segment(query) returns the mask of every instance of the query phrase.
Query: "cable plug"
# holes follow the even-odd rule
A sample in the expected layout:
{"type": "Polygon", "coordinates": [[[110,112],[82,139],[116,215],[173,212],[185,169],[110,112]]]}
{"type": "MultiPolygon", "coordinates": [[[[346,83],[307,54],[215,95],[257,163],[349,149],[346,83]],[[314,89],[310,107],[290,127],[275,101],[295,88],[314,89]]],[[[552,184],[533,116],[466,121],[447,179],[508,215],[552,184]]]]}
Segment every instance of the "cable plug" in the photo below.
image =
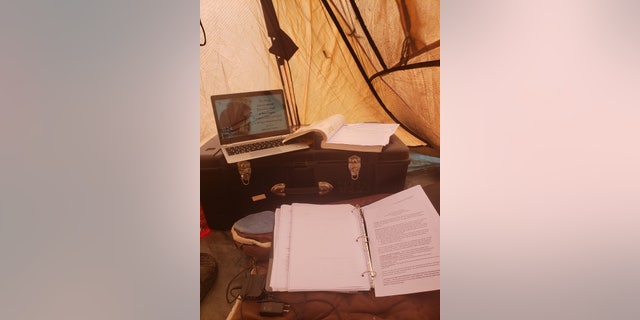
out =
{"type": "Polygon", "coordinates": [[[263,302],[260,304],[260,308],[259,312],[261,316],[272,317],[281,316],[285,313],[290,311],[289,310],[290,305],[280,302],[263,302]]]}

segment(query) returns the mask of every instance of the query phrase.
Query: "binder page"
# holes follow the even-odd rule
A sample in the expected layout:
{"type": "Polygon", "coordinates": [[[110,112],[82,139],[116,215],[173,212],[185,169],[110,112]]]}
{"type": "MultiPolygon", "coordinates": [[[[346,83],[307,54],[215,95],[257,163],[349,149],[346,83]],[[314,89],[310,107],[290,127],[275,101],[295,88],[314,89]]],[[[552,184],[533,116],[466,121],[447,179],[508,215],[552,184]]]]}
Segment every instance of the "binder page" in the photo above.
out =
{"type": "Polygon", "coordinates": [[[269,271],[268,287],[269,291],[288,291],[288,276],[289,256],[291,225],[291,205],[282,205],[280,208],[276,209],[275,213],[272,249],[272,260],[269,271]]]}
{"type": "Polygon", "coordinates": [[[376,297],[413,293],[440,289],[440,272],[439,215],[424,192],[421,186],[415,186],[363,207],[363,212],[367,229],[373,267],[376,274],[374,279],[375,293],[376,297]]]}
{"type": "Polygon", "coordinates": [[[289,270],[289,291],[366,291],[370,290],[369,278],[363,275],[367,267],[361,243],[355,240],[362,234],[361,220],[358,213],[352,211],[354,207],[348,204],[340,205],[326,205],[300,204],[294,203],[292,207],[291,220],[291,236],[289,270]]]}

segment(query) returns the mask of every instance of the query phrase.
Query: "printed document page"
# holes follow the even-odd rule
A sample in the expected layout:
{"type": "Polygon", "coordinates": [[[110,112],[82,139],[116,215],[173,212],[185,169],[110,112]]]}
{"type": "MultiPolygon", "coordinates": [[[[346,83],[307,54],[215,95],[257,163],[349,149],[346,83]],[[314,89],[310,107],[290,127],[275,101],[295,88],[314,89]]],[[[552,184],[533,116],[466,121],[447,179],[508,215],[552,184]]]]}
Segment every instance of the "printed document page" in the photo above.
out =
{"type": "Polygon", "coordinates": [[[288,287],[290,291],[370,291],[369,277],[362,275],[368,269],[365,256],[361,242],[356,241],[362,233],[362,226],[359,214],[353,211],[353,206],[345,204],[339,205],[322,205],[293,203],[292,207],[291,220],[291,234],[288,287]]]}
{"type": "Polygon", "coordinates": [[[439,215],[420,186],[415,186],[363,207],[363,211],[368,234],[373,268],[376,273],[374,280],[375,292],[376,297],[413,293],[440,289],[440,274],[439,215]]]}

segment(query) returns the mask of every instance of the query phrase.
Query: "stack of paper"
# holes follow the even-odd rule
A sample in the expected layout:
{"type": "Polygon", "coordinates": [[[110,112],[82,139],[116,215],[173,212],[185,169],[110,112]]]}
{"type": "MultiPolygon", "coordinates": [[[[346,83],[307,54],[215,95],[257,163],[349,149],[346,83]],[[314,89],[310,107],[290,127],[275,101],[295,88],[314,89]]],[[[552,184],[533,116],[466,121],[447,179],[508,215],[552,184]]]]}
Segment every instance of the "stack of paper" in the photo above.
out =
{"type": "Polygon", "coordinates": [[[281,206],[275,213],[273,252],[267,285],[269,291],[367,291],[374,288],[376,296],[387,296],[435,290],[439,290],[440,269],[439,242],[439,216],[421,187],[417,186],[400,192],[361,208],[345,204],[340,205],[294,204],[281,206]]]}

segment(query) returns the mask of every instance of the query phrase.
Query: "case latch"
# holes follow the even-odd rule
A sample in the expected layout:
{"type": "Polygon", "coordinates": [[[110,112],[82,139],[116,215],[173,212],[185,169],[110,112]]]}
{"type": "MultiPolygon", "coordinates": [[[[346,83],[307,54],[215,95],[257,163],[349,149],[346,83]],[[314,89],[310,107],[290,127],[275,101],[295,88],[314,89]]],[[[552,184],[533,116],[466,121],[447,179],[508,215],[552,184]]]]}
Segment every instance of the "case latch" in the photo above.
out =
{"type": "Polygon", "coordinates": [[[249,185],[251,176],[251,166],[249,161],[241,161],[237,163],[238,171],[240,175],[240,178],[244,186],[245,185],[249,185]]]}
{"type": "Polygon", "coordinates": [[[351,174],[351,179],[356,181],[359,177],[359,172],[361,168],[361,159],[358,155],[353,155],[348,158],[348,168],[351,174]]]}
{"type": "Polygon", "coordinates": [[[325,195],[331,192],[335,188],[329,182],[319,181],[317,184],[317,188],[315,187],[289,188],[287,188],[285,183],[277,183],[271,187],[271,192],[276,195],[282,197],[289,195],[287,194],[296,195],[312,194],[316,193],[321,196],[325,195]]]}

